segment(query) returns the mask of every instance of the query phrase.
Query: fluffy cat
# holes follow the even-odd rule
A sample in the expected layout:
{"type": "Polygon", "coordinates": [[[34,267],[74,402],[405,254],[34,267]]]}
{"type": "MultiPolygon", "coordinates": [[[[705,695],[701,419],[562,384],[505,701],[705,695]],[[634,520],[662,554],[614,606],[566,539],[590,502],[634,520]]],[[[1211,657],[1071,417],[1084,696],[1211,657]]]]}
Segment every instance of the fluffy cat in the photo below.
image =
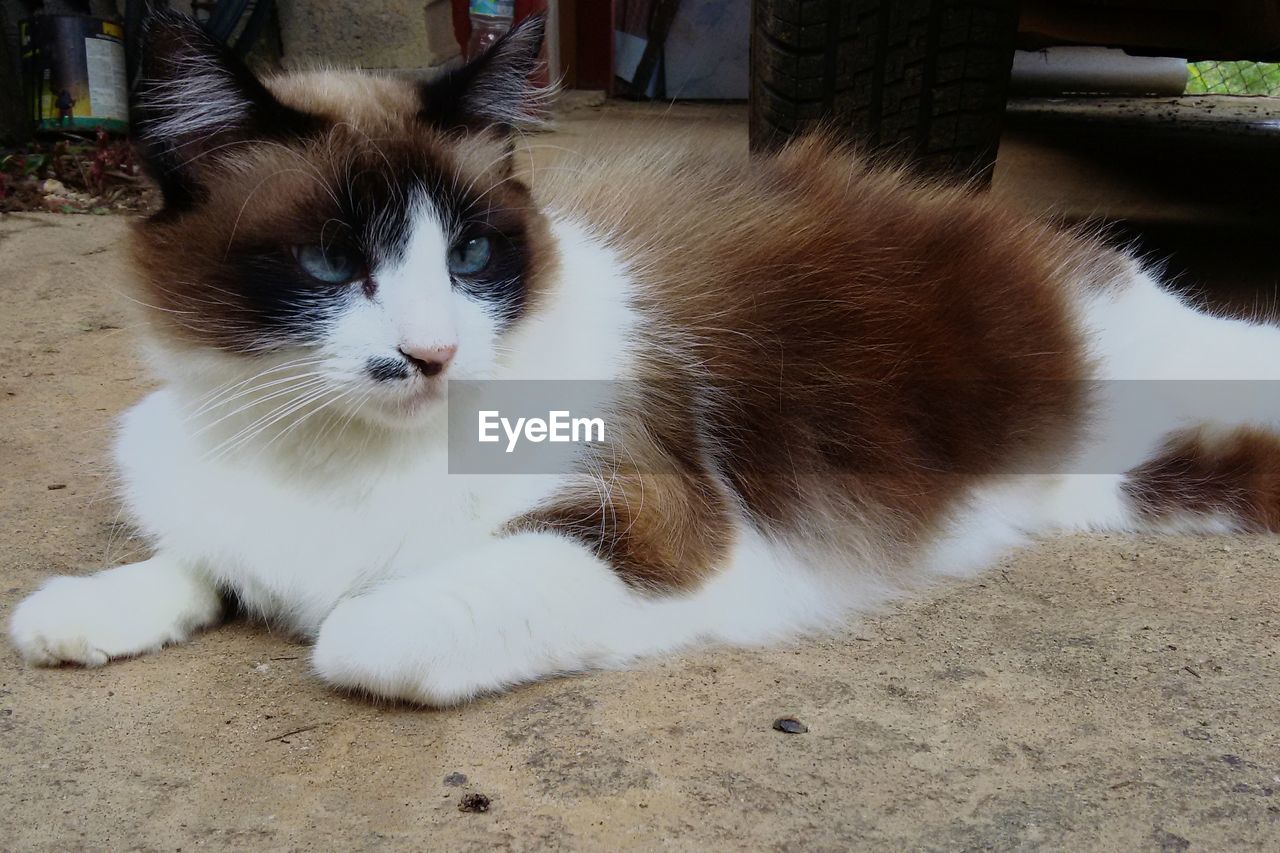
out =
{"type": "Polygon", "coordinates": [[[10,636],[28,663],[98,665],[179,642],[220,620],[228,593],[252,614],[314,641],[313,671],[334,687],[439,706],[559,673],[616,666],[699,642],[762,643],[822,628],[939,575],[965,575],[1030,537],[1055,530],[1280,530],[1280,402],[1259,394],[1232,410],[1198,393],[1165,394],[1158,419],[1135,433],[1122,380],[1280,379],[1280,329],[1202,314],[1166,292],[1136,260],[1087,238],[1018,217],[993,202],[877,168],[823,137],[801,138],[774,156],[731,162],[694,154],[635,157],[585,165],[530,189],[512,172],[510,131],[537,110],[530,83],[543,23],[531,18],[471,64],[426,84],[356,73],[293,74],[259,80],[185,17],[161,13],[151,21],[136,108],[138,146],[163,192],[164,210],[137,226],[134,249],[148,360],[165,385],[124,415],[116,450],[126,508],[155,545],[153,558],[84,577],[54,577],[15,609],[10,636]],[[605,404],[612,430],[558,475],[450,473],[444,391],[451,380],[616,380],[605,404]],[[1128,431],[1110,467],[1085,464],[1089,453],[1128,431]]]}

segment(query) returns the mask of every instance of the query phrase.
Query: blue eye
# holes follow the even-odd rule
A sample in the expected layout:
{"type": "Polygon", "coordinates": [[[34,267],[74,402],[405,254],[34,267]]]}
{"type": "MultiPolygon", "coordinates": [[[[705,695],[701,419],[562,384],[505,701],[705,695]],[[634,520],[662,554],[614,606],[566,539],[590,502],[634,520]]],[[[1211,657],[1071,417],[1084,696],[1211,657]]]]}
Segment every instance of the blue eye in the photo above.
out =
{"type": "Polygon", "coordinates": [[[307,274],[321,282],[336,284],[348,282],[358,277],[361,270],[360,262],[354,254],[338,246],[305,245],[294,247],[294,253],[299,265],[307,274]]]}
{"type": "Polygon", "coordinates": [[[474,275],[487,267],[492,257],[492,247],[491,240],[486,237],[476,237],[465,240],[454,247],[448,255],[448,266],[451,273],[463,276],[474,275]]]}

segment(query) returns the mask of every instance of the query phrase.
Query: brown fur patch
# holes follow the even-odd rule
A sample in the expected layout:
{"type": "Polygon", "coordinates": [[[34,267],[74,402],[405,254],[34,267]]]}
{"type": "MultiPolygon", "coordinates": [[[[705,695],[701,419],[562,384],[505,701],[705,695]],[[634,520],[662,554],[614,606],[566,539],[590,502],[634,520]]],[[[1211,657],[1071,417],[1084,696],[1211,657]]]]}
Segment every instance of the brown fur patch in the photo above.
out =
{"type": "Polygon", "coordinates": [[[346,71],[317,71],[281,75],[265,79],[264,84],[282,103],[310,114],[326,118],[333,122],[349,123],[368,133],[379,136],[389,133],[401,133],[421,108],[421,103],[414,88],[406,80],[364,72],[346,71]]]}
{"type": "Polygon", "coordinates": [[[591,450],[585,473],[545,505],[512,523],[512,530],[554,531],[577,539],[612,566],[625,581],[646,591],[695,587],[722,567],[732,541],[737,500],[705,453],[707,436],[702,434],[695,414],[703,388],[695,381],[672,382],[670,377],[649,376],[629,385],[612,419],[613,426],[604,443],[591,450]]]}
{"type": "Polygon", "coordinates": [[[1136,509],[1143,516],[1154,521],[1175,521],[1182,517],[1220,517],[1233,520],[1244,530],[1255,532],[1280,532],[1280,436],[1258,429],[1240,428],[1216,435],[1205,429],[1186,430],[1170,437],[1156,457],[1128,474],[1125,490],[1136,509]]]}
{"type": "Polygon", "coordinates": [[[620,463],[610,468],[606,479],[585,478],[541,508],[513,522],[510,530],[553,532],[579,540],[607,563],[629,584],[642,589],[659,591],[695,587],[720,567],[731,543],[732,519],[727,500],[705,470],[678,472],[636,469],[633,463],[620,463]]]}
{"type": "Polygon", "coordinates": [[[880,170],[820,138],[808,138],[772,158],[738,162],[670,156],[584,170],[547,194],[555,207],[584,217],[633,263],[643,291],[641,309],[650,319],[639,370],[662,403],[638,408],[648,433],[679,436],[679,424],[697,425],[690,442],[654,445],[666,454],[684,448],[666,467],[684,474],[663,492],[670,505],[644,507],[655,519],[640,526],[643,542],[666,536],[664,551],[701,559],[701,564],[637,560],[632,533],[599,546],[599,508],[586,502],[575,517],[555,508],[561,528],[592,531],[598,551],[627,553],[618,570],[649,585],[688,586],[721,566],[729,543],[722,532],[701,522],[726,516],[725,506],[742,505],[761,530],[848,555],[850,543],[873,542],[873,552],[901,561],[925,546],[971,487],[1015,471],[1046,470],[1072,446],[1083,418],[1088,370],[1070,302],[1087,268],[1106,250],[1002,210],[988,200],[913,181],[900,172],[880,170]],[[719,498],[702,484],[726,480],[730,496],[719,498]]]}

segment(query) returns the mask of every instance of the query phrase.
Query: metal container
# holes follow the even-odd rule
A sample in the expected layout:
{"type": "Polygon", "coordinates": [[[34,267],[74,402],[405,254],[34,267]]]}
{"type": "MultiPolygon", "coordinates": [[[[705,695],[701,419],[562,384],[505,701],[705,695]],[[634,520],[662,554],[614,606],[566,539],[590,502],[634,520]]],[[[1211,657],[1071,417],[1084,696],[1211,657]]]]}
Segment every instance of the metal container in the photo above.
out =
{"type": "Polygon", "coordinates": [[[122,25],[104,19],[77,15],[42,15],[19,22],[19,28],[27,108],[37,131],[95,131],[99,129],[122,133],[128,129],[128,90],[122,25]]]}

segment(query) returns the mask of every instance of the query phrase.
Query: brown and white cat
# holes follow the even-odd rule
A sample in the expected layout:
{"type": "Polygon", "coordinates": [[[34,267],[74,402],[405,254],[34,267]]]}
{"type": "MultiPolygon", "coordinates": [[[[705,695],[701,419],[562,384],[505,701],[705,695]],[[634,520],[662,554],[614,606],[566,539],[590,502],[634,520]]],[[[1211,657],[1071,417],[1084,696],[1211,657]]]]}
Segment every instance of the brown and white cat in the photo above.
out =
{"type": "Polygon", "coordinates": [[[148,358],[165,385],[125,415],[117,447],[127,509],[155,544],[153,558],[86,577],[55,577],[16,608],[10,636],[29,663],[98,665],[181,641],[219,620],[227,592],[257,616],[314,640],[314,672],[332,686],[441,705],[554,674],[623,664],[698,642],[761,643],[824,627],[936,575],[964,575],[1031,536],[1059,529],[1280,530],[1280,399],[1251,393],[1230,406],[1177,380],[1280,379],[1280,329],[1201,314],[1162,289],[1136,260],[1093,241],[1006,212],[995,202],[877,168],[820,136],[798,140],[774,156],[742,161],[668,152],[584,165],[532,189],[512,174],[510,130],[537,106],[529,84],[543,25],[531,18],[475,62],[427,84],[356,73],[301,73],[259,80],[186,18],[162,13],[151,20],[137,109],[139,145],[163,191],[165,209],[136,227],[136,299],[143,307],[148,358]],[[542,476],[450,474],[444,392],[450,381],[506,379],[613,380],[606,438],[580,447],[567,471],[542,476]],[[1140,428],[1126,405],[1141,382],[1181,390],[1152,396],[1140,428]],[[1085,461],[1100,446],[1118,447],[1109,466],[1085,461]]]}

